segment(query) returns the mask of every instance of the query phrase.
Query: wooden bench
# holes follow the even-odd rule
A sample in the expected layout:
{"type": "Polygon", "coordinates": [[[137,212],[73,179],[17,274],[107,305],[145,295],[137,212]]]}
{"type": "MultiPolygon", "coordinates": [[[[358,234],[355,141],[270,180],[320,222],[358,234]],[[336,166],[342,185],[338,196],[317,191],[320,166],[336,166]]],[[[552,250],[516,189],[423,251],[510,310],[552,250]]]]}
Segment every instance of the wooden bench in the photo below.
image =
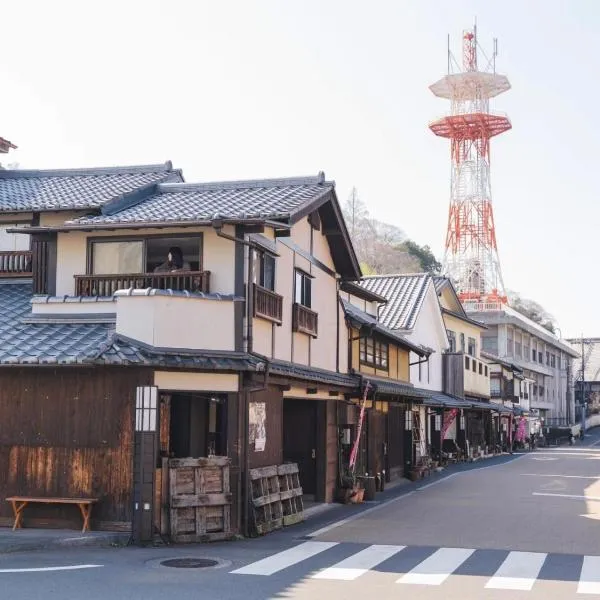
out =
{"type": "Polygon", "coordinates": [[[13,531],[22,527],[22,513],[26,506],[31,503],[58,504],[76,504],[80,509],[83,519],[83,525],[82,532],[89,531],[89,522],[93,505],[99,500],[95,498],[77,498],[39,497],[15,496],[6,498],[6,501],[11,502],[15,518],[13,527],[13,531]]]}

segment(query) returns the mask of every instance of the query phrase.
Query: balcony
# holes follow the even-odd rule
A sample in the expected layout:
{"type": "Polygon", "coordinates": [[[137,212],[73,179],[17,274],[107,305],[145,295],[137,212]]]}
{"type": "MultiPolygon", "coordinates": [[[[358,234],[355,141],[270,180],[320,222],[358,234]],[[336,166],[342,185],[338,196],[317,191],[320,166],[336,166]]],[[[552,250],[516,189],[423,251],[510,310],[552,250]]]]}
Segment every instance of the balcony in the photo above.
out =
{"type": "Polygon", "coordinates": [[[32,277],[32,251],[0,251],[0,277],[4,278],[11,277],[32,277]]]}
{"type": "Polygon", "coordinates": [[[209,281],[210,277],[210,271],[181,271],[172,273],[150,273],[95,275],[75,275],[75,295],[86,297],[103,297],[112,296],[118,289],[144,289],[148,288],[179,291],[200,292],[208,293],[210,289],[209,281]]]}
{"type": "Polygon", "coordinates": [[[301,304],[295,303],[293,306],[293,312],[292,316],[293,322],[293,331],[304,333],[316,338],[318,334],[318,314],[301,304]]]}
{"type": "Polygon", "coordinates": [[[264,319],[269,320],[281,325],[283,317],[283,297],[255,283],[253,289],[253,296],[254,316],[264,319]]]}

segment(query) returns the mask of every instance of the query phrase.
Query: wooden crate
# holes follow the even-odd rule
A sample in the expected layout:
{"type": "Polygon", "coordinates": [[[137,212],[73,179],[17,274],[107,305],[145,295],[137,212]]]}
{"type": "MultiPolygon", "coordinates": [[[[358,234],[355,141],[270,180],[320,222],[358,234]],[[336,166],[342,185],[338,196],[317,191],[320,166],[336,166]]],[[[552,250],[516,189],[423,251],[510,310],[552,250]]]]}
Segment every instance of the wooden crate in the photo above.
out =
{"type": "Polygon", "coordinates": [[[277,466],[259,468],[250,470],[251,492],[251,500],[254,518],[254,526],[257,533],[261,535],[282,527],[283,525],[283,515],[280,494],[277,466]]]}
{"type": "Polygon", "coordinates": [[[298,465],[294,463],[279,465],[277,469],[279,481],[280,493],[283,515],[283,525],[287,526],[295,524],[304,520],[303,505],[303,491],[300,482],[298,465]]]}
{"type": "Polygon", "coordinates": [[[225,457],[169,459],[169,477],[170,537],[173,542],[200,542],[221,540],[231,537],[231,510],[232,498],[229,473],[230,458],[225,457]]]}

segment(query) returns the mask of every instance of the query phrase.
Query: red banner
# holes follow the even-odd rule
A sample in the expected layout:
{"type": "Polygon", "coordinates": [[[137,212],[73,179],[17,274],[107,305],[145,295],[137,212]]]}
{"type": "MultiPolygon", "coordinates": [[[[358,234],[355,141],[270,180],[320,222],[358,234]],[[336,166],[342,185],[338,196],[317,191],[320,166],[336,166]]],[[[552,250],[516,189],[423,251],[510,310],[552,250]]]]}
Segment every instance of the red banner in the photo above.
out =
{"type": "Polygon", "coordinates": [[[353,473],[356,463],[362,430],[366,407],[367,397],[370,386],[368,380],[366,383],[362,400],[358,427],[356,437],[350,456],[349,462],[349,466],[352,470],[353,473]]]}
{"type": "Polygon", "coordinates": [[[449,428],[452,424],[456,418],[458,411],[457,407],[452,409],[444,412],[444,417],[441,435],[442,442],[445,438],[445,436],[449,428]]]}

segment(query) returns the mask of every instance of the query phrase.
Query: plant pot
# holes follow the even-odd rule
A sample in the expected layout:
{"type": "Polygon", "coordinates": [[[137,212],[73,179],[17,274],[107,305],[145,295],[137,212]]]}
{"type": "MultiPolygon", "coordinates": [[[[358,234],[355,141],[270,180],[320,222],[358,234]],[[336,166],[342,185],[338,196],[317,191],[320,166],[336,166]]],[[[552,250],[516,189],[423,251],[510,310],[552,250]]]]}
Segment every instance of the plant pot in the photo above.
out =
{"type": "Polygon", "coordinates": [[[350,492],[349,497],[349,503],[353,503],[357,504],[363,502],[364,494],[364,490],[363,488],[355,487],[355,488],[351,490],[347,490],[350,492]]]}

